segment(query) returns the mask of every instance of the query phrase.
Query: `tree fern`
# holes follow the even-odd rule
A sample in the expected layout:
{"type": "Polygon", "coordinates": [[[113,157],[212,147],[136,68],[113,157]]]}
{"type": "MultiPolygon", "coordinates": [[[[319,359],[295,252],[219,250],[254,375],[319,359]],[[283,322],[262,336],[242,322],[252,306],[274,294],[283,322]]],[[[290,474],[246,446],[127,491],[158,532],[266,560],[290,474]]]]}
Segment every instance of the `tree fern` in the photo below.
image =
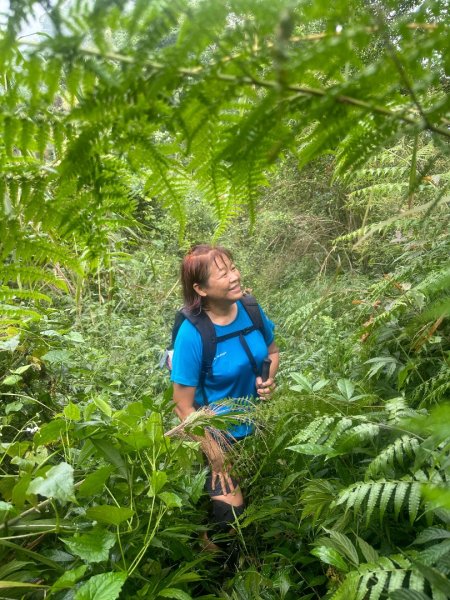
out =
{"type": "Polygon", "coordinates": [[[261,185],[265,184],[267,171],[282,152],[296,150],[302,164],[338,148],[338,171],[358,168],[399,133],[415,136],[425,129],[437,137],[449,137],[442,121],[448,107],[441,83],[445,52],[442,29],[438,24],[446,12],[437,0],[417,9],[384,16],[375,15],[369,6],[353,11],[350,23],[337,31],[335,25],[348,20],[341,7],[322,1],[314,9],[301,3],[237,1],[227,4],[208,2],[193,4],[186,1],[125,5],[108,4],[56,6],[45,15],[52,35],[33,40],[18,38],[21,26],[33,11],[34,1],[18,0],[11,9],[0,41],[2,74],[0,127],[3,141],[0,183],[7,192],[1,215],[20,220],[0,227],[3,257],[40,229],[33,246],[41,261],[46,253],[63,262],[40,244],[51,238],[71,252],[74,241],[94,255],[105,251],[107,234],[132,213],[133,205],[125,186],[103,188],[107,157],[116,156],[139,178],[147,178],[147,192],[168,205],[184,230],[186,218],[186,198],[196,186],[216,209],[218,237],[243,206],[254,218],[261,185]],[[414,94],[407,86],[392,54],[401,53],[404,71],[414,80],[414,94]],[[327,29],[311,41],[306,34],[323,28],[327,29]],[[425,28],[414,25],[432,18],[434,26],[425,28]],[[396,39],[395,50],[385,40],[396,39]],[[367,54],[367,48],[377,47],[377,52],[367,54]],[[289,27],[281,27],[288,14],[289,27]],[[70,213],[64,232],[61,227],[70,213]]]}

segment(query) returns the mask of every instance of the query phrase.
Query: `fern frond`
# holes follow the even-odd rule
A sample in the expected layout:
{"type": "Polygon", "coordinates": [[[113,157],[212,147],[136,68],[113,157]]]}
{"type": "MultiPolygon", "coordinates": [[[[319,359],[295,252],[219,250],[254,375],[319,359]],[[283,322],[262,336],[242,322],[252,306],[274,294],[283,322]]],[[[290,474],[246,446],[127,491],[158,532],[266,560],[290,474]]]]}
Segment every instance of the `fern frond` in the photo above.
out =
{"type": "Polygon", "coordinates": [[[304,442],[313,443],[317,443],[331,424],[334,422],[334,418],[329,416],[323,416],[315,419],[304,429],[295,436],[291,441],[291,443],[300,443],[304,442]]]}
{"type": "Polygon", "coordinates": [[[357,550],[355,546],[348,536],[342,533],[332,529],[324,529],[329,535],[329,537],[321,537],[315,540],[315,544],[321,544],[335,549],[349,560],[353,565],[357,566],[360,562],[357,550]]]}
{"type": "MultiPolygon", "coordinates": [[[[0,302],[9,301],[17,299],[22,299],[37,301],[35,302],[44,301],[50,303],[53,301],[48,295],[32,290],[16,289],[12,289],[5,286],[0,286],[0,302]]],[[[2,274],[2,272],[0,268],[0,278],[2,274]]]]}
{"type": "Polygon", "coordinates": [[[347,575],[339,588],[331,598],[333,600],[363,600],[368,597],[371,600],[379,600],[382,596],[385,590],[391,592],[401,587],[410,569],[410,565],[409,561],[399,556],[394,556],[390,557],[380,557],[376,563],[361,564],[356,571],[352,571],[347,575]]]}
{"type": "Polygon", "coordinates": [[[393,600],[432,600],[431,598],[421,591],[419,591],[412,589],[398,589],[400,590],[395,590],[390,594],[389,598],[393,600]]]}
{"type": "Polygon", "coordinates": [[[313,517],[314,521],[318,521],[322,514],[328,510],[333,499],[334,499],[337,491],[330,481],[322,479],[314,479],[304,486],[300,496],[300,502],[302,506],[302,515],[305,517],[313,517]]]}
{"type": "Polygon", "coordinates": [[[430,527],[420,532],[420,533],[414,542],[414,544],[424,544],[433,541],[443,539],[450,539],[450,531],[442,528],[436,527],[430,527]]]}
{"type": "Polygon", "coordinates": [[[345,453],[351,450],[357,451],[360,446],[372,440],[378,436],[380,429],[376,423],[362,423],[346,430],[336,442],[334,446],[336,453],[341,454],[345,453]]]}
{"type": "Polygon", "coordinates": [[[430,566],[434,566],[444,557],[450,557],[450,540],[447,539],[437,544],[434,544],[419,553],[419,560],[426,565],[430,566]]]}
{"type": "Polygon", "coordinates": [[[388,557],[381,557],[375,563],[371,563],[359,565],[357,569],[347,574],[342,584],[332,597],[332,600],[362,600],[366,598],[378,600],[387,594],[394,600],[431,600],[424,592],[427,584],[430,586],[433,600],[443,600],[447,597],[450,589],[448,579],[434,567],[430,567],[414,559],[410,560],[405,556],[396,555],[388,557]]]}
{"type": "Polygon", "coordinates": [[[382,521],[392,498],[392,505],[394,518],[398,519],[401,510],[407,508],[412,523],[416,518],[421,499],[420,489],[420,484],[412,480],[399,480],[395,481],[379,480],[378,481],[360,482],[353,484],[340,492],[338,497],[333,504],[336,506],[345,506],[345,512],[352,510],[356,513],[363,511],[366,515],[366,521],[368,524],[377,506],[379,511],[380,520],[382,521]]]}
{"type": "Polygon", "coordinates": [[[368,466],[366,472],[366,477],[371,478],[380,474],[387,474],[387,472],[394,471],[396,466],[404,467],[404,460],[406,456],[409,460],[413,460],[419,445],[417,438],[407,435],[403,435],[402,437],[397,439],[391,444],[382,450],[368,466]]]}

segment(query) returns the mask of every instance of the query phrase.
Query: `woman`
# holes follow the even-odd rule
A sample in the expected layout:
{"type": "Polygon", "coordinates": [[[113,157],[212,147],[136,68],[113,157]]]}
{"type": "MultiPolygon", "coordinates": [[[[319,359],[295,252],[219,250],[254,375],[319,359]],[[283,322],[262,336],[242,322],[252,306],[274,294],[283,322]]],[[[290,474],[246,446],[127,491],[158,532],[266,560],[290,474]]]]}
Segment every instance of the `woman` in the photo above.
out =
{"type": "MultiPolygon", "coordinates": [[[[175,339],[171,378],[174,384],[175,411],[182,421],[199,407],[207,403],[213,410],[215,405],[219,412],[223,412],[223,407],[218,408],[216,404],[228,398],[240,400],[240,405],[244,406],[257,396],[263,399],[269,398],[275,387],[274,379],[278,366],[279,358],[278,349],[274,343],[273,324],[260,310],[264,332],[251,327],[252,321],[244,305],[239,272],[235,266],[230,252],[224,248],[207,245],[198,245],[192,249],[182,262],[181,277],[185,307],[193,316],[203,311],[212,322],[218,340],[211,373],[207,375],[201,390],[199,385],[202,363],[202,337],[194,325],[187,319],[182,324],[175,339]],[[269,378],[265,381],[258,375],[263,361],[268,355],[271,360],[269,378]]],[[[213,520],[222,532],[229,528],[235,517],[244,511],[244,499],[236,481],[230,474],[230,465],[226,463],[224,453],[217,441],[207,432],[200,442],[211,466],[211,474],[207,481],[207,489],[213,501],[213,520]]],[[[241,439],[252,432],[252,426],[244,423],[228,429],[232,439],[241,439]]]]}

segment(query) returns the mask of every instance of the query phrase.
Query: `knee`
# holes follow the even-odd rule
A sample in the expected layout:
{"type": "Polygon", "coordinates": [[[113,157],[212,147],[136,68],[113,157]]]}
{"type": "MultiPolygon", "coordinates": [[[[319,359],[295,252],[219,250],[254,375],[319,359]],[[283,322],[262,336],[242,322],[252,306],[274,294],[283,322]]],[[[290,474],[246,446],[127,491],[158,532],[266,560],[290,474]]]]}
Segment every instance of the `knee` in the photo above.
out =
{"type": "Polygon", "coordinates": [[[225,502],[218,500],[212,500],[212,523],[219,532],[228,532],[235,521],[238,518],[244,513],[244,504],[237,506],[233,506],[225,502]]]}

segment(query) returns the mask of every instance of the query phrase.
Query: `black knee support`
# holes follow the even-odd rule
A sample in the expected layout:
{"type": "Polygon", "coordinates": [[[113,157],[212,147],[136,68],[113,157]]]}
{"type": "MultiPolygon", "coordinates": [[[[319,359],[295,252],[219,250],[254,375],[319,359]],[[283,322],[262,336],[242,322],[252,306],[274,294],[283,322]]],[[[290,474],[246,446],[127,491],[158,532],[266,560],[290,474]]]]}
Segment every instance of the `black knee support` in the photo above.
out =
{"type": "Polygon", "coordinates": [[[225,502],[217,500],[212,500],[212,523],[218,532],[223,533],[228,532],[228,531],[239,516],[243,514],[245,508],[243,504],[239,506],[233,506],[225,502]]]}

